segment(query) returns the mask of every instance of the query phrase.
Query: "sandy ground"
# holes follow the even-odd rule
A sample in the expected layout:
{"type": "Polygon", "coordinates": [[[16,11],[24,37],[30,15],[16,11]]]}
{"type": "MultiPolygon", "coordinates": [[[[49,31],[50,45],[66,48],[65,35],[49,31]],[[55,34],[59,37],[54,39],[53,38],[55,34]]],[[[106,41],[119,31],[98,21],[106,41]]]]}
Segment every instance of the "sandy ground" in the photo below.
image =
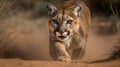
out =
{"type": "Polygon", "coordinates": [[[119,67],[120,66],[119,61],[106,62],[98,63],[69,63],[54,61],[25,61],[17,59],[12,60],[14,59],[10,60],[0,60],[0,67],[119,67]]]}
{"type": "MultiPolygon", "coordinates": [[[[120,65],[118,60],[114,61],[94,63],[78,63],[80,62],[72,63],[67,63],[55,61],[52,61],[52,59],[49,54],[48,34],[47,21],[49,19],[43,18],[37,19],[32,20],[24,19],[24,23],[23,21],[21,21],[21,18],[20,18],[16,21],[12,18],[8,20],[10,21],[14,20],[13,24],[12,22],[11,24],[8,23],[9,25],[7,31],[11,32],[15,32],[11,35],[12,38],[16,37],[12,45],[11,43],[12,48],[7,55],[7,58],[12,58],[10,59],[1,59],[0,62],[0,67],[81,67],[79,66],[84,67],[119,67],[120,65]],[[15,22],[18,22],[17,25],[14,25],[14,21],[15,22]],[[46,23],[43,23],[44,22],[46,23]],[[15,59],[16,58],[18,59],[15,59]]],[[[97,31],[93,29],[92,28],[89,34],[88,42],[87,47],[87,52],[84,58],[83,59],[88,62],[95,61],[104,60],[108,58],[110,53],[113,49],[112,48],[116,43],[116,35],[105,35],[97,33],[97,31]]],[[[22,19],[22,20],[23,20],[24,16],[22,19]]],[[[79,62],[79,59],[78,60],[79,62]]]]}

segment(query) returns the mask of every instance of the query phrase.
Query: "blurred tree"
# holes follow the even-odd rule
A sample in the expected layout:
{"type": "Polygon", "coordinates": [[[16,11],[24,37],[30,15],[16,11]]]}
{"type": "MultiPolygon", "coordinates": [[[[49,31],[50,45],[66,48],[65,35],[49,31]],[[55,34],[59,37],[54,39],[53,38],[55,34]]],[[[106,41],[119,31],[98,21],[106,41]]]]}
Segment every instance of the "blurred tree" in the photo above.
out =
{"type": "Polygon", "coordinates": [[[112,7],[115,13],[117,10],[118,14],[120,11],[119,6],[120,8],[120,0],[87,0],[87,4],[88,3],[91,10],[93,14],[103,15],[105,16],[109,16],[114,13],[112,11],[111,9],[111,7],[112,5],[112,7]],[[111,4],[110,6],[110,2],[111,4]]]}

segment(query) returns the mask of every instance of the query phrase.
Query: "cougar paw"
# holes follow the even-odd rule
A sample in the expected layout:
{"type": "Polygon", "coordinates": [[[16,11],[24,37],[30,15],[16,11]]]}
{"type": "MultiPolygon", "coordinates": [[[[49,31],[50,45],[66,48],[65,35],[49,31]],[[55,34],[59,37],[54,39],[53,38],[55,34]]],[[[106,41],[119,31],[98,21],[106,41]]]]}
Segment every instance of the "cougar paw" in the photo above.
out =
{"type": "Polygon", "coordinates": [[[72,62],[71,58],[70,57],[60,56],[56,59],[59,61],[66,62],[72,62]]]}

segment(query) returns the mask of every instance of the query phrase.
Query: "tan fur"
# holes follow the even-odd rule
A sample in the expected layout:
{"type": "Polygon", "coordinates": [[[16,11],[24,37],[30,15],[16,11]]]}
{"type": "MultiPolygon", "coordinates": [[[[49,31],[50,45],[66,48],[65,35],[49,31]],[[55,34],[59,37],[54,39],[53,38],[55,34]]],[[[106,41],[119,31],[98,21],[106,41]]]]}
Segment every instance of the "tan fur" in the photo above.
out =
{"type": "Polygon", "coordinates": [[[84,3],[84,2],[77,0],[69,0],[71,1],[67,1],[62,4],[57,10],[57,12],[55,16],[51,16],[49,20],[48,27],[49,25],[49,29],[50,43],[50,52],[51,56],[55,59],[53,60],[58,60],[66,62],[71,62],[72,59],[81,58],[84,56],[86,48],[86,44],[88,36],[89,29],[90,19],[91,21],[90,13],[89,9],[87,7],[84,3]],[[70,30],[70,35],[67,36],[63,41],[56,36],[59,36],[60,34],[61,33],[56,33],[57,35],[54,35],[55,26],[53,24],[52,26],[52,21],[53,19],[58,20],[59,24],[61,24],[60,29],[61,30],[67,29],[70,30]],[[81,12],[79,17],[77,17],[73,14],[72,10],[76,5],[80,5],[82,8],[82,12],[81,12]],[[68,19],[72,20],[72,22],[71,26],[69,26],[65,24],[67,20],[70,20],[68,19]],[[73,51],[71,55],[69,52],[71,50],[73,51]]]}

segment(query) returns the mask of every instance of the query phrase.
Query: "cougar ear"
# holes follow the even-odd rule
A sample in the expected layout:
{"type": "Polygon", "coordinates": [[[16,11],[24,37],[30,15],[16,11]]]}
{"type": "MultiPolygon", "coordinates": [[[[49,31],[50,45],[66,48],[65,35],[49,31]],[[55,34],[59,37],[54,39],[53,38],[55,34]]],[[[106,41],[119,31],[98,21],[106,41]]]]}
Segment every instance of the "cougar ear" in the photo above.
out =
{"type": "Polygon", "coordinates": [[[82,6],[80,5],[78,5],[73,8],[73,12],[75,15],[75,16],[79,17],[82,11],[82,6]]]}
{"type": "Polygon", "coordinates": [[[55,6],[50,3],[47,4],[48,15],[50,15],[50,16],[56,13],[57,9],[55,6]]]}

